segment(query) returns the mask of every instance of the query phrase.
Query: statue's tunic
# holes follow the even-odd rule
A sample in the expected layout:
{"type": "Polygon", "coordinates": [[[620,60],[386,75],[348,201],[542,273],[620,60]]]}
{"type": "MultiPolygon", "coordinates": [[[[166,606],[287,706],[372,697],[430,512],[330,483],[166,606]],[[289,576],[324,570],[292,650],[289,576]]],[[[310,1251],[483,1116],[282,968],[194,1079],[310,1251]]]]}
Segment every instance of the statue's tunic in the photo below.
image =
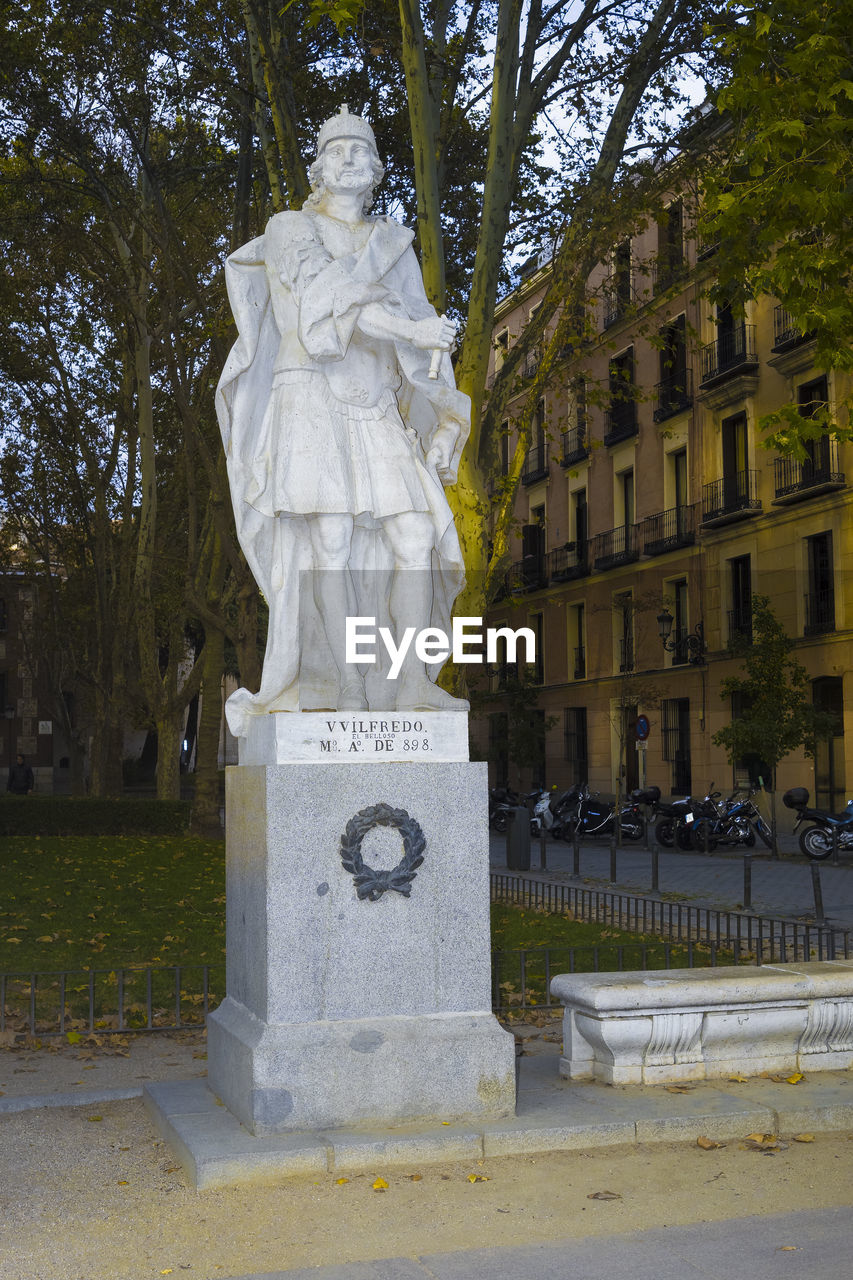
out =
{"type": "Polygon", "coordinates": [[[437,380],[428,379],[430,354],[408,343],[365,336],[357,326],[359,308],[374,301],[390,312],[420,320],[435,313],[425,296],[420,270],[411,246],[412,232],[386,217],[365,220],[358,249],[341,224],[317,211],[276,214],[263,235],[231,255],[225,267],[229,296],[239,333],[217,389],[217,409],[226,452],[238,537],[271,611],[262,687],[257,696],[240,689],[228,702],[231,730],[245,732],[245,714],[336,706],[338,675],[319,628],[306,645],[311,621],[300,615],[299,572],[315,569],[307,523],[313,514],[351,514],[356,524],[350,564],[357,592],[360,572],[391,570],[390,548],[381,531],[381,519],[405,512],[429,513],[434,529],[432,625],[448,629],[452,604],[463,582],[462,556],[441,481],[452,483],[469,427],[470,401],[455,388],[449,356],[444,355],[437,380]],[[450,435],[452,460],[449,472],[439,477],[424,462],[437,431],[450,435]]]}

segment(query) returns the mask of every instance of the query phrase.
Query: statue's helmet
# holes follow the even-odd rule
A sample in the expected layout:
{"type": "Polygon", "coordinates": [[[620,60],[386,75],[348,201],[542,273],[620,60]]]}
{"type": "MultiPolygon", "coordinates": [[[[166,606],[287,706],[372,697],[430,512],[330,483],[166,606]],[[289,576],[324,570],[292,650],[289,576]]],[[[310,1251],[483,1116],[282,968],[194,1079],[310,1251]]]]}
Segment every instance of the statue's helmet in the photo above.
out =
{"type": "Polygon", "coordinates": [[[338,114],[326,120],[320,129],[317,144],[317,157],[319,158],[325,146],[332,140],[342,138],[357,138],[366,142],[375,155],[377,151],[375,137],[371,126],[368,121],[350,112],[348,107],[345,103],[338,114]]]}

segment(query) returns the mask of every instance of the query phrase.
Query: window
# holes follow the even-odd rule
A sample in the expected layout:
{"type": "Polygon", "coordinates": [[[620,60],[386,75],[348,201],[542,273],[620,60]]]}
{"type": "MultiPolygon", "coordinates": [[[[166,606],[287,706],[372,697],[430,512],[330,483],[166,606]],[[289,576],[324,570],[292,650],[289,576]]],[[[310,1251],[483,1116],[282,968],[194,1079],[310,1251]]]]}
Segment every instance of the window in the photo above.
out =
{"type": "Polygon", "coordinates": [[[494,768],[495,786],[504,787],[508,785],[508,717],[506,713],[494,713],[489,716],[489,759],[494,768]]]}
{"type": "Polygon", "coordinates": [[[575,491],[572,496],[574,532],[574,538],[578,554],[585,554],[588,537],[588,513],[586,488],[575,491]]]}
{"type": "Polygon", "coordinates": [[[620,472],[617,477],[618,510],[620,518],[618,522],[630,528],[635,524],[634,475],[633,468],[620,472]]]}
{"type": "Polygon", "coordinates": [[[725,511],[737,510],[749,495],[748,448],[746,415],[742,413],[724,420],[721,427],[723,476],[722,494],[725,511]]]}
{"type": "Polygon", "coordinates": [[[729,560],[731,607],[729,614],[729,644],[739,638],[752,642],[752,594],[750,557],[746,555],[729,560]]]}
{"type": "Polygon", "coordinates": [[[659,422],[688,407],[691,402],[687,357],[686,316],[682,315],[659,331],[659,378],[653,418],[659,422]]]}
{"type": "Polygon", "coordinates": [[[545,549],[546,535],[544,517],[544,507],[535,508],[531,515],[531,523],[522,526],[522,585],[527,589],[535,589],[545,584],[545,549]]]}
{"type": "Polygon", "coordinates": [[[835,625],[832,532],[824,532],[806,539],[808,584],[805,600],[805,616],[804,635],[816,635],[834,631],[835,625]]]}
{"type": "Polygon", "coordinates": [[[618,669],[620,673],[626,673],[634,670],[634,638],[632,593],[628,591],[620,593],[614,597],[615,627],[615,636],[618,660],[618,669]]]}
{"type": "Polygon", "coordinates": [[[535,660],[532,666],[531,678],[535,684],[544,684],[544,657],[543,648],[544,626],[544,618],[542,613],[536,613],[529,616],[528,624],[535,634],[535,660]]]}
{"type": "Polygon", "coordinates": [[[690,706],[688,698],[662,700],[662,753],[664,761],[671,763],[671,790],[673,795],[688,795],[691,789],[690,742],[690,706]]]}
{"type": "Polygon", "coordinates": [[[587,707],[571,707],[564,709],[564,736],[565,758],[570,766],[569,773],[572,783],[584,783],[588,781],[587,707]]]}
{"type": "Polygon", "coordinates": [[[674,281],[684,263],[683,224],[683,203],[679,200],[673,202],[667,209],[658,227],[657,287],[664,290],[674,281]]]}
{"type": "Polygon", "coordinates": [[[687,583],[686,579],[681,579],[670,584],[674,603],[674,616],[672,636],[675,646],[672,655],[672,665],[680,665],[688,662],[689,656],[686,640],[689,628],[688,623],[688,604],[687,583]]]}
{"type": "Polygon", "coordinates": [[[586,677],[585,615],[585,607],[583,603],[578,603],[570,606],[569,624],[569,642],[570,646],[569,661],[569,668],[574,679],[582,679],[586,677]]]}
{"type": "Polygon", "coordinates": [[[499,358],[505,356],[508,350],[509,342],[509,334],[508,329],[504,329],[497,334],[496,339],[496,345],[499,358]]]}
{"type": "Polygon", "coordinates": [[[835,730],[830,738],[818,740],[815,762],[815,806],[837,812],[843,804],[845,797],[845,772],[843,694],[843,677],[825,676],[812,681],[813,703],[818,709],[835,714],[835,730]]]}
{"type": "Polygon", "coordinates": [[[634,434],[636,430],[637,408],[634,393],[634,349],[631,347],[609,361],[609,388],[610,398],[605,417],[605,444],[610,444],[634,434]]]}

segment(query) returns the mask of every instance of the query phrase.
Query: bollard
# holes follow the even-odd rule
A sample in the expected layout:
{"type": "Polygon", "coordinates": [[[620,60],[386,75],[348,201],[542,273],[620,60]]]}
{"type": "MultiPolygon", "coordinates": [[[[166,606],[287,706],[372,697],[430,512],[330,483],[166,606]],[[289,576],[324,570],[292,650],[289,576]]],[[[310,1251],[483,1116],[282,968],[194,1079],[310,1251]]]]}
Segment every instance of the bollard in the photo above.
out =
{"type": "Polygon", "coordinates": [[[743,854],[743,875],[744,879],[743,898],[743,909],[746,911],[752,911],[752,853],[748,851],[743,854]]]}
{"type": "Polygon", "coordinates": [[[644,815],[642,819],[643,827],[643,847],[645,851],[650,851],[649,823],[649,819],[647,815],[644,815]]]}
{"type": "Polygon", "coordinates": [[[820,925],[825,924],[825,916],[823,903],[820,867],[819,863],[811,862],[810,867],[815,908],[815,915],[816,923],[820,925]]]}
{"type": "Polygon", "coordinates": [[[540,832],[540,870],[547,870],[547,851],[546,846],[547,834],[543,824],[543,826],[540,832]]]}
{"type": "Polygon", "coordinates": [[[651,850],[651,856],[652,878],[651,891],[655,893],[659,892],[659,849],[656,843],[651,850]]]}
{"type": "Polygon", "coordinates": [[[573,869],[572,874],[575,879],[580,878],[580,849],[578,829],[577,825],[574,825],[572,832],[573,864],[573,869]]]}
{"type": "Polygon", "coordinates": [[[839,866],[839,854],[838,831],[837,826],[833,825],[832,830],[832,866],[839,866]]]}
{"type": "Polygon", "coordinates": [[[611,833],[610,840],[610,884],[616,884],[616,838],[615,833],[611,833]]]}

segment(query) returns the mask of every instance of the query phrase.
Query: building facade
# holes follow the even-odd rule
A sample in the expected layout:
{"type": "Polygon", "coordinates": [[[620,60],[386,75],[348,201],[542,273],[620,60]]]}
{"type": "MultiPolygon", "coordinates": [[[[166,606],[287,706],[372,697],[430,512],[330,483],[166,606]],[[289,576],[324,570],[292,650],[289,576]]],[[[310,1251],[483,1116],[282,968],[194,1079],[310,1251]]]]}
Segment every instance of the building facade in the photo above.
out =
{"type": "MultiPolygon", "coordinates": [[[[722,680],[743,670],[731,649],[736,637],[752,637],[752,595],[766,595],[809,675],[814,702],[836,713],[838,731],[814,762],[797,753],[779,765],[778,786],[808,785],[818,804],[837,809],[853,791],[853,539],[851,535],[853,448],[821,437],[801,463],[763,449],[757,420],[792,399],[806,417],[825,404],[831,411],[848,388],[815,363],[815,347],[771,297],[756,298],[741,317],[707,298],[714,275],[714,250],[697,244],[681,201],[674,198],[663,217],[619,245],[589,280],[589,340],[583,350],[569,355],[540,401],[515,507],[516,529],[505,594],[491,606],[488,625],[529,626],[541,641],[541,655],[526,677],[539,688],[535,714],[544,720],[544,749],[515,762],[507,756],[506,669],[499,664],[490,675],[490,696],[477,731],[479,749],[490,757],[492,781],[565,787],[581,779],[602,792],[654,782],[665,794],[704,794],[711,782],[724,789],[747,780],[746,763],[733,767],[711,739],[739,710],[720,694],[722,680]],[[636,735],[640,716],[648,720],[648,738],[636,735]],[[660,628],[671,627],[665,648],[660,628]]],[[[548,266],[535,267],[497,308],[493,372],[519,336],[546,290],[548,266]]],[[[515,447],[514,425],[537,361],[533,353],[508,408],[503,445],[503,470],[515,447]]]]}

